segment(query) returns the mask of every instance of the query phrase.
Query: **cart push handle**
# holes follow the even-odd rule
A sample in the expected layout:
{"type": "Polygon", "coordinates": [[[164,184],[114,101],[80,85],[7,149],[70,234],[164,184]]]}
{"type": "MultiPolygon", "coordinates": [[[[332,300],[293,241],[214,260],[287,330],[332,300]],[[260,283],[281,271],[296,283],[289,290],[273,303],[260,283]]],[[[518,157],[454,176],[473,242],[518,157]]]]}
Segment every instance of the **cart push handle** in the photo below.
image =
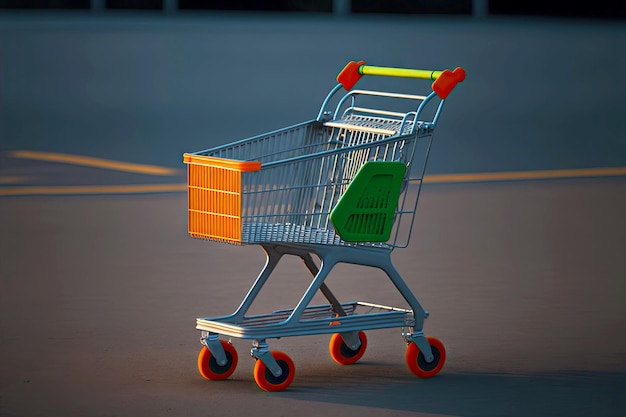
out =
{"type": "Polygon", "coordinates": [[[429,79],[434,81],[432,85],[432,89],[441,99],[445,99],[458,83],[463,81],[466,75],[465,70],[459,67],[452,71],[447,69],[442,71],[382,67],[366,65],[365,61],[350,61],[337,76],[337,80],[347,91],[351,90],[363,75],[372,75],[411,78],[429,79]]]}

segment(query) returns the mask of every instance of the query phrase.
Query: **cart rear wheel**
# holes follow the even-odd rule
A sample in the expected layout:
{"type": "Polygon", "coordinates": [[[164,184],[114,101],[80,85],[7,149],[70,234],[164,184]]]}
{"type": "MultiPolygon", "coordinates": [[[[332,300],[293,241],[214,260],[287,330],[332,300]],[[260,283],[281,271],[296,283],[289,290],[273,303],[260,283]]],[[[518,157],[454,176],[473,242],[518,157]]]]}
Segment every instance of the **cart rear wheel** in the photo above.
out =
{"type": "Polygon", "coordinates": [[[198,356],[198,370],[203,377],[210,380],[223,380],[228,378],[234,371],[238,362],[238,356],[235,348],[232,344],[220,339],[220,342],[225,351],[227,363],[221,367],[217,362],[214,356],[206,346],[203,346],[198,356]]]}
{"type": "Polygon", "coordinates": [[[359,331],[358,335],[361,342],[360,346],[357,350],[353,350],[348,347],[339,333],[332,334],[329,344],[329,349],[332,359],[337,363],[343,365],[349,365],[358,361],[364,354],[367,347],[367,339],[365,334],[363,331],[359,331]]]}
{"type": "Polygon", "coordinates": [[[287,388],[292,382],[295,376],[295,365],[291,358],[285,353],[278,351],[273,351],[272,355],[282,370],[282,374],[276,378],[261,360],[256,361],[254,369],[254,378],[260,389],[271,392],[281,391],[287,388]]]}
{"type": "Polygon", "coordinates": [[[407,365],[411,372],[418,377],[423,378],[429,378],[434,376],[441,371],[444,365],[446,357],[446,353],[444,345],[439,339],[432,337],[427,337],[428,342],[431,347],[434,359],[431,363],[427,363],[424,356],[415,343],[411,342],[408,346],[405,357],[407,365]]]}

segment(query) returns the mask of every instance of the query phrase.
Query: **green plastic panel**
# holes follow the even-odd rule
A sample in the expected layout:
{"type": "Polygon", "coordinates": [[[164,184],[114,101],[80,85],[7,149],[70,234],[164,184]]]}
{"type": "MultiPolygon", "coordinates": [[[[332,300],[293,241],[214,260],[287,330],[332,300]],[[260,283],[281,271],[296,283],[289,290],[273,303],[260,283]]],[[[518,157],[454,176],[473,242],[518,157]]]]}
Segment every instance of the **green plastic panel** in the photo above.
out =
{"type": "Polygon", "coordinates": [[[331,212],[330,220],[336,231],[345,242],[385,242],[389,240],[393,226],[395,214],[407,166],[400,162],[371,161],[365,163],[359,170],[354,178],[331,212]]]}

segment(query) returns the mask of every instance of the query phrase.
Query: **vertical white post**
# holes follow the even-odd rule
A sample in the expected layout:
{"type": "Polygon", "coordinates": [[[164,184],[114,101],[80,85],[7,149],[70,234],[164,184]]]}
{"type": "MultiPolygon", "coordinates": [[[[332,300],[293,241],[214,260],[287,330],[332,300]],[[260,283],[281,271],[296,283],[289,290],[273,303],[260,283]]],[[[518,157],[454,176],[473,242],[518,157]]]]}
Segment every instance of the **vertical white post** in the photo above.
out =
{"type": "Polygon", "coordinates": [[[489,0],[473,0],[472,3],[472,13],[473,17],[478,18],[484,18],[488,16],[489,12],[489,0]]]}
{"type": "Polygon", "coordinates": [[[333,10],[333,14],[340,16],[345,16],[350,14],[351,12],[351,0],[333,0],[332,6],[333,10]]]}
{"type": "Polygon", "coordinates": [[[172,13],[177,11],[178,9],[178,1],[176,0],[163,0],[163,8],[164,12],[168,13],[172,13]]]}
{"type": "Polygon", "coordinates": [[[93,11],[97,11],[97,12],[105,10],[105,6],[106,0],[91,0],[91,10],[93,11]]]}

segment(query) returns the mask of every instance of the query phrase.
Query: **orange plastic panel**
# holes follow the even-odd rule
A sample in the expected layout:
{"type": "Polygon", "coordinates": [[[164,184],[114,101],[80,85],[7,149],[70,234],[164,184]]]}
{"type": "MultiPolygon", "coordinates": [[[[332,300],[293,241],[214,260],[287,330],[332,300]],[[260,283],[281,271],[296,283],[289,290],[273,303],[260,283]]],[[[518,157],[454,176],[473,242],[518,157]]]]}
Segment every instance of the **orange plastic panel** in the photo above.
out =
{"type": "Polygon", "coordinates": [[[242,172],[254,171],[260,169],[261,162],[245,162],[186,154],[184,159],[188,166],[188,232],[193,237],[214,240],[231,243],[241,243],[241,226],[242,203],[241,194],[242,172]]]}
{"type": "Polygon", "coordinates": [[[261,161],[241,161],[229,159],[198,155],[188,154],[187,153],[183,155],[185,164],[191,163],[224,168],[237,170],[243,172],[248,172],[261,170],[261,161]]]}

